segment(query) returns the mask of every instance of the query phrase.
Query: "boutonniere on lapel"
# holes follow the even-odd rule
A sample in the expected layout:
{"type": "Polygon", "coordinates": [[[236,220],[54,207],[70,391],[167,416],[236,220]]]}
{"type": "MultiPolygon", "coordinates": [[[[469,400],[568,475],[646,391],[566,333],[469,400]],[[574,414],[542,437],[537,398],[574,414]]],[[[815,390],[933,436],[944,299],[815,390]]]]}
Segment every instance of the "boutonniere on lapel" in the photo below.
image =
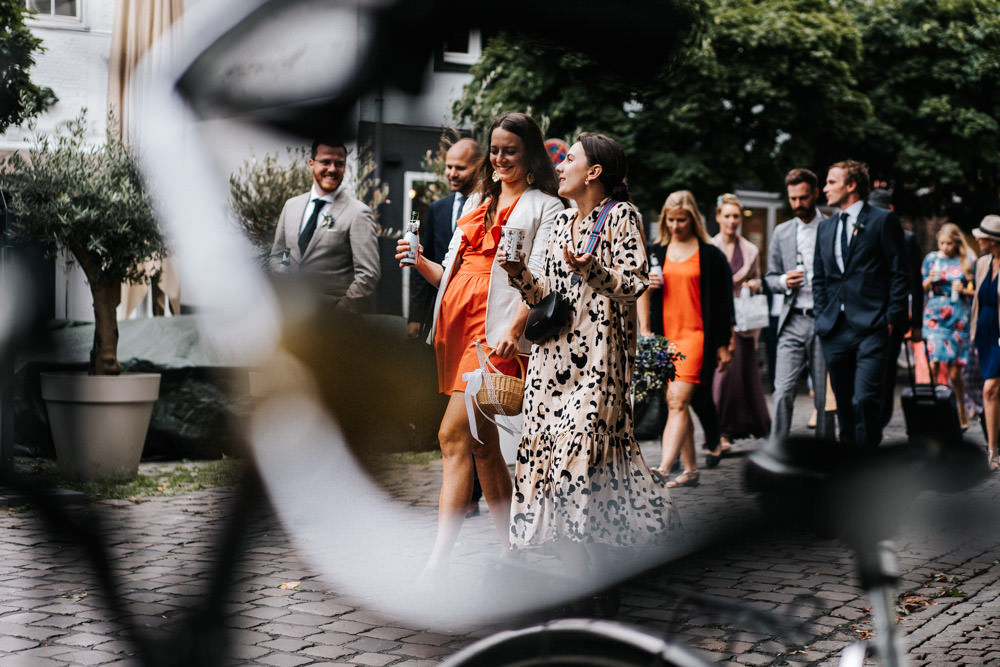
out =
{"type": "Polygon", "coordinates": [[[865,223],[860,220],[855,224],[852,236],[852,240],[865,230],[865,223]]]}
{"type": "Polygon", "coordinates": [[[329,231],[333,230],[334,222],[333,216],[328,213],[322,214],[322,222],[321,226],[325,228],[329,231]]]}

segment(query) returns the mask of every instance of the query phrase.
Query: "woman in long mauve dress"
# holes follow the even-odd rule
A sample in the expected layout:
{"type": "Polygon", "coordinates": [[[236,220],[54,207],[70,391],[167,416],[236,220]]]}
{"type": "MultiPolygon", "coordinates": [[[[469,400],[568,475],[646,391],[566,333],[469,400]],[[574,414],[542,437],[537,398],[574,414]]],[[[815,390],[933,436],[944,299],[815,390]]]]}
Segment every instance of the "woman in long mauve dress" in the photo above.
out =
{"type": "MultiPolygon", "coordinates": [[[[732,361],[727,369],[716,371],[713,383],[713,399],[718,410],[722,450],[727,449],[733,439],[747,437],[765,437],[770,433],[771,423],[759,371],[756,352],[760,329],[749,331],[735,331],[732,343],[732,361]]],[[[712,243],[726,255],[730,265],[734,298],[739,295],[744,286],[752,293],[756,293],[761,287],[759,251],[752,243],[736,232],[743,218],[743,205],[735,195],[726,193],[720,197],[715,211],[721,232],[712,238],[712,243]]],[[[707,455],[709,464],[716,462],[721,452],[711,452],[707,455]]]]}
{"type": "MultiPolygon", "coordinates": [[[[478,369],[477,341],[484,341],[498,370],[507,374],[521,374],[515,354],[527,355],[531,346],[522,336],[528,312],[517,291],[509,285],[506,272],[495,261],[502,227],[516,227],[524,232],[523,247],[529,266],[539,272],[543,265],[549,232],[556,217],[565,207],[555,195],[557,189],[555,173],[536,122],[525,114],[507,113],[496,120],[490,130],[489,160],[484,163],[479,191],[468,199],[442,264],[436,264],[420,254],[414,267],[438,292],[429,339],[436,351],[440,391],[450,397],[438,434],[443,457],[437,538],[425,570],[425,578],[443,574],[471,498],[474,465],[500,539],[502,553],[508,550],[508,525],[513,481],[499,448],[496,426],[477,413],[475,426],[479,439],[474,437],[466,407],[464,373],[478,369]]],[[[402,240],[397,245],[397,259],[403,259],[409,250],[409,242],[402,240]]]]}

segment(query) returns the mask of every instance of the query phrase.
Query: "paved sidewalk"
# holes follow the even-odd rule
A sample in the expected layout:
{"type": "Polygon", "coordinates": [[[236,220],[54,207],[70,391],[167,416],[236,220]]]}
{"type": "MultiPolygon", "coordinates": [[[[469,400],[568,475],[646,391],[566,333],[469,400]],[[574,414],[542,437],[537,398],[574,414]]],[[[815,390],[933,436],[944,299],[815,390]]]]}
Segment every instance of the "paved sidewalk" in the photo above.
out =
{"type": "MultiPolygon", "coordinates": [[[[11,509],[0,516],[0,665],[6,667],[123,666],[142,665],[122,625],[129,622],[147,636],[164,641],[163,650],[184,646],[185,613],[196,607],[213,585],[218,536],[228,518],[234,497],[232,489],[213,490],[139,502],[111,501],[97,503],[112,553],[112,570],[122,579],[124,608],[116,612],[102,595],[91,567],[71,540],[52,538],[33,509],[11,509]]],[[[619,620],[672,636],[718,664],[753,665],[834,664],[845,644],[870,632],[868,604],[854,580],[852,553],[838,541],[774,531],[751,543],[726,544],[670,564],[625,585],[619,620]],[[690,605],[662,587],[678,586],[792,615],[805,623],[800,636],[754,627],[745,620],[690,605]]],[[[339,594],[305,565],[276,520],[269,514],[252,525],[248,549],[235,568],[226,619],[235,648],[230,664],[284,667],[334,665],[431,666],[495,628],[442,628],[389,618],[366,604],[339,594]]],[[[977,524],[973,515],[939,517],[955,498],[924,492],[914,507],[927,520],[903,524],[897,543],[904,575],[900,599],[908,611],[901,621],[912,665],[1000,665],[1000,536],[996,527],[977,524]]],[[[726,458],[718,469],[704,470],[700,487],[676,490],[673,496],[687,525],[698,529],[757,514],[757,506],[742,490],[742,458],[726,458]]],[[[426,515],[428,529],[433,529],[440,461],[387,470],[393,492],[426,515]]],[[[484,502],[483,515],[467,520],[457,552],[496,539],[484,502]]],[[[1000,476],[995,476],[963,496],[994,507],[1000,502],[1000,476]]],[[[796,430],[804,433],[809,401],[801,396],[797,404],[796,430]]],[[[655,460],[659,445],[644,442],[644,451],[655,460]]],[[[902,436],[898,416],[887,437],[902,436]]],[[[761,444],[744,440],[736,448],[745,452],[761,444]]],[[[504,626],[513,627],[527,621],[514,619],[504,626]]],[[[971,439],[983,440],[973,428],[971,439]]]]}

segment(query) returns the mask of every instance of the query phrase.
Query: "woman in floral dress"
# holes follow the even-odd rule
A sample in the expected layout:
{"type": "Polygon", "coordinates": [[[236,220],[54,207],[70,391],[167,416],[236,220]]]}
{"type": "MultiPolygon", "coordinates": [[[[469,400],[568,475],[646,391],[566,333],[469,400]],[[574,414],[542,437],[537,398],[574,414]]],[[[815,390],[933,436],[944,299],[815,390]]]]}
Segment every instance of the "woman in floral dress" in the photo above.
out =
{"type": "Polygon", "coordinates": [[[944,364],[958,404],[960,422],[963,429],[968,427],[968,418],[965,406],[962,367],[968,363],[970,336],[970,317],[972,298],[974,294],[972,264],[975,258],[958,226],[951,222],[942,226],[937,236],[938,250],[930,253],[925,257],[922,267],[923,287],[927,295],[923,319],[922,334],[927,346],[927,355],[930,362],[932,377],[938,377],[940,365],[944,364]]]}
{"type": "Polygon", "coordinates": [[[527,304],[535,304],[552,290],[569,300],[572,310],[570,321],[556,337],[535,347],[528,365],[511,516],[511,548],[550,545],[576,574],[601,572],[612,547],[631,548],[663,541],[678,521],[666,488],[654,479],[644,461],[633,433],[633,414],[629,396],[637,339],[636,300],[648,284],[646,259],[637,211],[627,200],[625,154],[616,142],[601,135],[582,135],[570,149],[564,162],[557,167],[560,195],[574,200],[578,206],[558,215],[550,237],[544,271],[536,276],[521,262],[508,257],[502,265],[527,304]],[[593,229],[604,207],[610,208],[592,253],[584,252],[593,229]]]}

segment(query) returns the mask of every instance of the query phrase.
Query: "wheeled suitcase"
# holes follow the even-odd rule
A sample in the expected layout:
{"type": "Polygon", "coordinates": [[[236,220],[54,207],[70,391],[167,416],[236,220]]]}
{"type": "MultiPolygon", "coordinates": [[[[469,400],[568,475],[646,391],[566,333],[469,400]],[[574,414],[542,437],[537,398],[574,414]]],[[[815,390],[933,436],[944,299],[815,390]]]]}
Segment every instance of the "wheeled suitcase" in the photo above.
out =
{"type": "MultiPolygon", "coordinates": [[[[929,373],[930,383],[916,383],[913,362],[911,358],[909,341],[904,341],[908,371],[909,386],[902,389],[901,399],[907,435],[910,440],[921,439],[934,439],[946,444],[961,441],[962,433],[958,413],[957,401],[953,390],[948,386],[937,383],[933,372],[929,373]]],[[[925,357],[930,365],[925,343],[925,357]]]]}

